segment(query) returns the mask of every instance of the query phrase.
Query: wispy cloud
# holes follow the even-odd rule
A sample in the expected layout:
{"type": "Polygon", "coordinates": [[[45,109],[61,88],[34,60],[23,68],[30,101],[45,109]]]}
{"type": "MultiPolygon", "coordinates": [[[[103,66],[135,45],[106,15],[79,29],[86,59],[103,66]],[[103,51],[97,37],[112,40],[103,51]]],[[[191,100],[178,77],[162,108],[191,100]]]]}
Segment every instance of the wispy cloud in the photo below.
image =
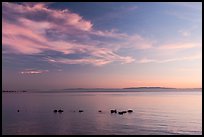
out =
{"type": "Polygon", "coordinates": [[[31,19],[34,21],[42,22],[42,21],[46,20],[54,25],[60,26],[61,25],[71,28],[87,31],[91,29],[93,25],[90,21],[83,19],[84,18],[79,15],[71,12],[68,9],[64,10],[60,10],[50,9],[43,3],[33,3],[32,5],[25,3],[23,5],[11,3],[5,3],[4,1],[3,6],[3,15],[8,15],[17,21],[19,17],[28,18],[26,19],[31,19]],[[11,15],[13,12],[13,16],[11,15]],[[60,23],[60,25],[57,24],[60,23]]]}
{"type": "Polygon", "coordinates": [[[183,49],[187,49],[199,47],[202,46],[198,43],[173,43],[171,44],[165,44],[158,47],[158,49],[165,50],[172,50],[183,49]]]}
{"type": "Polygon", "coordinates": [[[202,3],[200,2],[168,2],[168,4],[169,4],[181,7],[193,10],[200,10],[201,12],[202,8],[202,3]]]}
{"type": "Polygon", "coordinates": [[[125,39],[129,37],[127,34],[123,33],[117,33],[116,30],[113,29],[109,31],[107,30],[103,31],[97,30],[99,31],[93,31],[89,33],[91,34],[99,36],[106,37],[121,39],[125,39]]]}
{"type": "Polygon", "coordinates": [[[146,39],[143,37],[137,34],[135,34],[133,35],[128,37],[126,42],[122,43],[121,44],[121,49],[122,47],[125,48],[123,47],[131,48],[129,47],[136,49],[143,49],[141,50],[149,49],[153,48],[153,44],[157,42],[155,41],[154,41],[146,39]]]}
{"type": "Polygon", "coordinates": [[[195,72],[203,70],[202,69],[198,67],[194,68],[196,67],[187,67],[183,68],[178,68],[175,70],[182,72],[195,72]]]}
{"type": "Polygon", "coordinates": [[[75,59],[59,58],[55,58],[49,57],[44,59],[47,61],[53,63],[71,64],[91,64],[96,66],[100,66],[111,63],[115,61],[122,62],[122,64],[130,63],[134,62],[134,59],[131,57],[127,56],[123,57],[113,53],[114,52],[108,51],[105,50],[107,49],[103,49],[101,50],[96,50],[91,52],[92,56],[90,57],[83,58],[79,59],[75,59]]]}
{"type": "Polygon", "coordinates": [[[139,59],[134,62],[139,63],[165,63],[179,61],[190,61],[200,59],[202,58],[202,55],[200,54],[193,54],[195,55],[191,55],[182,57],[173,58],[165,59],[161,60],[163,59],[155,59],[145,58],[139,59]]]}
{"type": "Polygon", "coordinates": [[[191,35],[191,32],[186,30],[180,30],[178,31],[182,36],[187,37],[191,35]]]}
{"type": "Polygon", "coordinates": [[[191,23],[202,24],[202,2],[169,2],[164,4],[167,4],[172,5],[172,8],[169,8],[167,11],[166,9],[166,14],[168,15],[173,16],[180,20],[191,22],[191,23]],[[175,10],[176,9],[178,10],[175,10]]]}
{"type": "Polygon", "coordinates": [[[131,6],[127,7],[127,10],[132,11],[134,11],[138,9],[139,7],[135,5],[133,6],[131,6]]]}
{"type": "Polygon", "coordinates": [[[185,28],[178,30],[178,34],[179,32],[183,37],[187,37],[191,36],[194,32],[194,31],[198,29],[198,25],[195,25],[190,27],[183,29],[185,28]]]}
{"type": "MultiPolygon", "coordinates": [[[[2,34],[2,43],[6,50],[4,53],[31,54],[36,54],[41,53],[45,51],[55,51],[60,52],[64,54],[70,54],[85,53],[89,56],[87,58],[83,58],[76,60],[74,60],[67,58],[66,61],[60,61],[69,64],[82,64],[80,63],[101,65],[109,63],[115,61],[119,61],[123,63],[129,63],[134,60],[132,57],[119,55],[115,52],[115,48],[106,47],[104,46],[110,43],[101,41],[97,42],[93,37],[94,35],[100,37],[106,37],[114,39],[121,39],[125,41],[129,40],[128,34],[116,32],[115,30],[105,30],[107,31],[99,30],[95,30],[91,21],[86,20],[78,14],[70,12],[68,9],[64,10],[60,10],[52,9],[48,8],[44,3],[35,3],[29,4],[23,3],[23,5],[19,4],[11,3],[3,3],[2,34]]],[[[112,45],[117,46],[114,42],[112,45]]]]}
{"type": "Polygon", "coordinates": [[[44,70],[30,69],[24,69],[26,70],[19,72],[22,74],[39,74],[49,72],[48,70],[44,70]]]}

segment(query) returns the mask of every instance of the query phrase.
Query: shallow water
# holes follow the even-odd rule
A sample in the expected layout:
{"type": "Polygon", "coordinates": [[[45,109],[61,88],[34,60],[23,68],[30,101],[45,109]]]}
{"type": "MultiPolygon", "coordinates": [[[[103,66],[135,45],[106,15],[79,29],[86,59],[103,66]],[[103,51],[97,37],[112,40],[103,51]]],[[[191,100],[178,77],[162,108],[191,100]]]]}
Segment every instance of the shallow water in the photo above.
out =
{"type": "Polygon", "coordinates": [[[35,134],[47,135],[56,134],[61,135],[72,134],[76,135],[83,134],[137,134],[143,134],[147,135],[152,134],[168,134],[172,135],[177,134],[202,134],[202,92],[175,92],[171,91],[172,92],[94,92],[84,92],[68,93],[64,92],[60,93],[2,93],[2,125],[3,135],[22,135],[26,134],[30,135],[35,134]],[[122,115],[110,113],[110,109],[116,109],[120,111],[129,109],[133,109],[134,113],[126,113],[122,115]],[[63,109],[64,113],[54,113],[53,109],[63,109]],[[77,111],[81,109],[85,111],[81,113],[77,111]],[[16,112],[19,108],[20,112],[16,112]],[[102,110],[101,114],[98,110],[102,110]]]}

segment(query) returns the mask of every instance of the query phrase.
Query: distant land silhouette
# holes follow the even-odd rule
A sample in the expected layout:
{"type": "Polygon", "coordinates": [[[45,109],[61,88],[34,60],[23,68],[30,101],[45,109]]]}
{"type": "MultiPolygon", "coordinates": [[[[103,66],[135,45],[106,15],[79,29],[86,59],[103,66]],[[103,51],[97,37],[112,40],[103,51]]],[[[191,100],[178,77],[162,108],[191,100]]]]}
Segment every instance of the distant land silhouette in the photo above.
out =
{"type": "Polygon", "coordinates": [[[10,92],[8,93],[13,92],[28,92],[24,90],[19,91],[15,90],[4,90],[1,92],[10,92]]]}
{"type": "Polygon", "coordinates": [[[119,88],[67,88],[62,90],[98,90],[103,89],[101,90],[106,89],[121,89],[119,88]]]}
{"type": "Polygon", "coordinates": [[[110,90],[108,89],[113,90],[114,90],[121,89],[119,90],[124,89],[203,89],[201,88],[178,88],[164,87],[129,87],[125,88],[67,88],[62,90],[110,90]]]}
{"type": "Polygon", "coordinates": [[[125,89],[178,89],[176,88],[161,87],[129,87],[127,88],[122,88],[125,89]]]}
{"type": "Polygon", "coordinates": [[[88,92],[86,91],[91,92],[101,92],[99,91],[106,92],[130,92],[128,91],[132,92],[136,92],[149,91],[163,91],[161,90],[168,91],[172,90],[179,91],[186,91],[190,90],[188,91],[195,90],[202,90],[202,88],[179,88],[163,87],[128,87],[126,88],[67,88],[62,90],[67,91],[75,91],[84,92],[82,91],[88,92]]]}

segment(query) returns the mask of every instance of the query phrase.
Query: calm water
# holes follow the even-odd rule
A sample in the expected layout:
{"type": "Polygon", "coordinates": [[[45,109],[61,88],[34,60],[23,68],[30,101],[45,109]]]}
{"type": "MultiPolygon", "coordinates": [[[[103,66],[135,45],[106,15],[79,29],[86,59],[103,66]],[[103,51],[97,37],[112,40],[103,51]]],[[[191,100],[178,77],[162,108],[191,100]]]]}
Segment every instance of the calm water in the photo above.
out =
{"type": "Polygon", "coordinates": [[[120,134],[195,134],[202,134],[202,92],[128,92],[124,93],[120,92],[113,92],[109,93],[105,92],[92,92],[90,93],[86,92],[80,93],[75,93],[3,93],[2,96],[3,101],[2,112],[2,125],[3,135],[7,134],[11,135],[16,134],[49,134],[63,134],[120,134]],[[110,113],[110,109],[124,110],[133,109],[134,113],[127,113],[122,115],[110,113]],[[64,113],[58,114],[53,113],[53,109],[63,109],[64,113]],[[79,109],[84,109],[83,113],[78,112],[79,109]],[[21,112],[16,112],[18,108],[21,112]],[[101,113],[97,112],[102,109],[101,113]]]}

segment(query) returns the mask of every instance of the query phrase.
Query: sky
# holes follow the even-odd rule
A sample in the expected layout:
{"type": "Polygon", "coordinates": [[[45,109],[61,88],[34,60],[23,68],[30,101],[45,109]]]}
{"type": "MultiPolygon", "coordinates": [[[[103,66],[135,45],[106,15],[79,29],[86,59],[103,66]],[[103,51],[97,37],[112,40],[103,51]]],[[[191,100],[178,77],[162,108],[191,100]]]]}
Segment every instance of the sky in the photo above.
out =
{"type": "Polygon", "coordinates": [[[184,88],[202,88],[202,2],[103,2],[55,2],[39,3],[35,2],[21,3],[12,3],[2,2],[2,85],[4,90],[47,89],[82,88],[119,88],[134,87],[153,86],[184,88]]]}

